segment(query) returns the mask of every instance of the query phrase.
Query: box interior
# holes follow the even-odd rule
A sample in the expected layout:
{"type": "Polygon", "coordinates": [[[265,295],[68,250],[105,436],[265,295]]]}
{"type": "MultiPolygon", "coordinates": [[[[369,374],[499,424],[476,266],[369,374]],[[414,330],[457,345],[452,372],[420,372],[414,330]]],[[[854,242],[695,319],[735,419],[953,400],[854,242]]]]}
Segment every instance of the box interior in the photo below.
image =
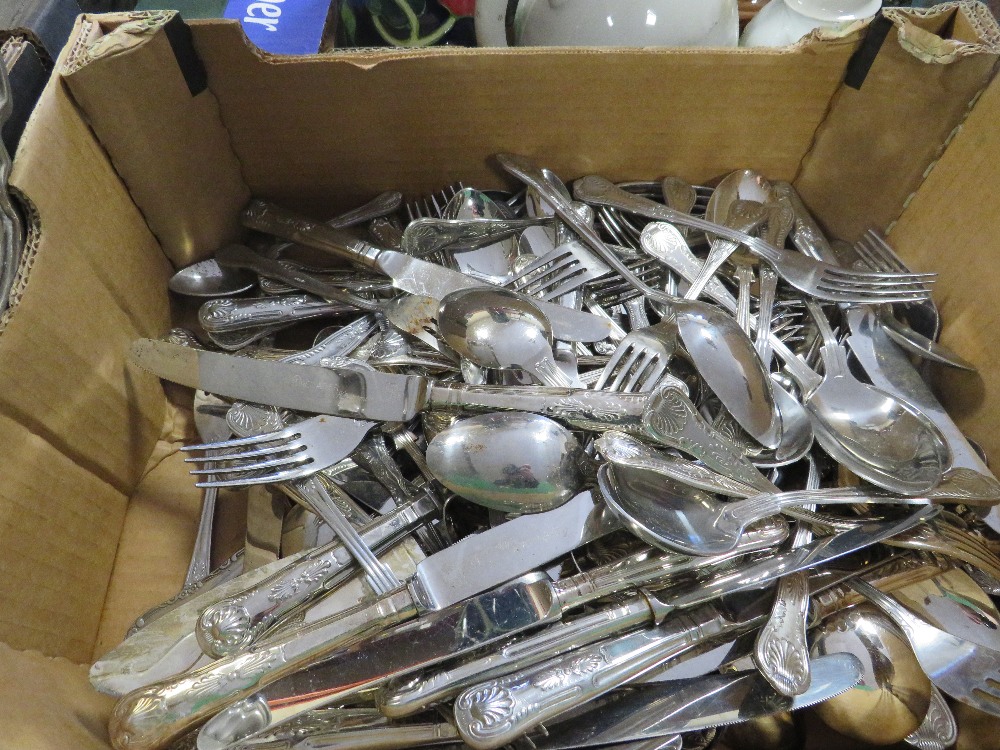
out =
{"type": "MultiPolygon", "coordinates": [[[[172,13],[82,17],[28,126],[11,181],[29,209],[32,232],[13,306],[0,320],[0,430],[7,477],[0,487],[0,539],[4,545],[0,637],[13,654],[32,649],[57,658],[55,672],[88,662],[117,643],[131,619],[180,588],[201,501],[176,452],[193,435],[182,397],[170,399],[157,379],[127,364],[125,354],[133,338],[164,334],[173,319],[165,283],[172,271],[243,235],[236,215],[252,194],[324,219],[390,188],[419,197],[459,180],[479,187],[510,184],[489,162],[497,150],[525,153],[569,180],[593,172],[615,179],[656,179],[671,173],[704,184],[736,168],[753,167],[772,178],[792,180],[832,236],[854,241],[866,228],[889,229],[893,246],[918,269],[941,273],[935,293],[947,322],[945,339],[980,367],[979,375],[940,373],[939,392],[964,429],[995,456],[1000,442],[990,423],[1000,397],[1000,374],[990,340],[1000,279],[990,260],[1000,221],[989,200],[997,187],[999,84],[989,85],[1000,37],[986,8],[951,2],[933,12],[886,11],[894,25],[859,90],[843,85],[844,70],[865,42],[863,26],[828,39],[812,38],[786,50],[499,50],[354,53],[300,58],[270,56],[248,46],[236,22],[196,21],[185,27],[172,13]]],[[[39,718],[38,737],[58,737],[63,728],[39,718]]]]}

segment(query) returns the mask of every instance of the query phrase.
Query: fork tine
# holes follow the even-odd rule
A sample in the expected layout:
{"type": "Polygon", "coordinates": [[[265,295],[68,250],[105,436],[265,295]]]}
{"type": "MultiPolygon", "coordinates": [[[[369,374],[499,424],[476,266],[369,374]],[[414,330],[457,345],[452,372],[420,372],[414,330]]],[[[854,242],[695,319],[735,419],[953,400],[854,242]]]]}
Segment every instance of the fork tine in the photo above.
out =
{"type": "Polygon", "coordinates": [[[230,467],[214,467],[210,469],[193,469],[189,473],[196,476],[207,475],[239,474],[292,465],[301,465],[313,463],[313,458],[304,452],[304,447],[287,456],[277,457],[267,460],[253,462],[230,467]]]}
{"type": "Polygon", "coordinates": [[[244,460],[260,456],[271,455],[280,452],[287,452],[295,450],[304,450],[305,446],[300,443],[294,443],[264,447],[246,451],[232,452],[210,453],[200,457],[188,457],[184,458],[184,463],[197,463],[206,464],[244,460]]]}
{"type": "Polygon", "coordinates": [[[235,479],[212,479],[196,482],[195,486],[201,488],[211,488],[240,487],[252,485],[278,483],[306,477],[314,473],[311,468],[299,467],[292,468],[266,474],[252,475],[235,479]]]}
{"type": "Polygon", "coordinates": [[[667,363],[660,358],[654,356],[649,358],[649,361],[639,374],[633,386],[627,389],[628,392],[642,392],[651,390],[661,378],[667,369],[667,363]]]}
{"type": "Polygon", "coordinates": [[[881,269],[903,272],[909,272],[910,270],[881,235],[870,228],[858,243],[864,245],[875,261],[874,266],[881,269]]]}
{"type": "Polygon", "coordinates": [[[286,429],[259,435],[201,444],[182,446],[180,450],[185,451],[214,450],[247,446],[270,442],[278,442],[299,437],[299,433],[293,428],[284,428],[286,429]]]}
{"type": "Polygon", "coordinates": [[[937,273],[914,273],[910,272],[902,273],[866,271],[857,271],[850,269],[831,268],[824,269],[824,276],[848,279],[856,279],[864,281],[875,280],[887,280],[898,283],[924,283],[937,277],[937,273]]]}
{"type": "Polygon", "coordinates": [[[643,356],[644,352],[638,348],[630,345],[625,348],[624,356],[615,363],[613,368],[609,362],[609,376],[610,382],[605,384],[604,388],[608,390],[619,391],[622,389],[622,384],[629,375],[637,363],[643,356]],[[614,376],[612,379],[610,375],[614,376]]]}

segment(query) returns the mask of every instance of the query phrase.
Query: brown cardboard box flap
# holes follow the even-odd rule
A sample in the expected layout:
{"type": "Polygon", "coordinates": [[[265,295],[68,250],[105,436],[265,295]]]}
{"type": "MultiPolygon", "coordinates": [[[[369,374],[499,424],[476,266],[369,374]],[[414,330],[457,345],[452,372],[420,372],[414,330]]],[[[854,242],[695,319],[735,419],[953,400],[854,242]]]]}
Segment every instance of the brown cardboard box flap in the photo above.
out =
{"type": "Polygon", "coordinates": [[[78,23],[77,42],[65,61],[66,83],[167,255],[178,267],[208,256],[225,243],[237,239],[241,232],[236,217],[249,198],[212,92],[205,87],[185,25],[174,11],[114,16],[83,16],[78,23]]]}
{"type": "Polygon", "coordinates": [[[918,188],[928,165],[936,159],[953,129],[962,122],[972,101],[989,81],[1000,50],[1000,34],[988,10],[978,2],[946,3],[918,14],[885,11],[893,26],[858,89],[843,85],[832,98],[829,113],[816,133],[815,142],[794,182],[807,205],[821,218],[830,235],[854,242],[869,228],[885,229],[898,215],[908,196],[918,188]],[[967,38],[974,30],[978,35],[971,39],[955,39],[956,32],[967,38]]]}

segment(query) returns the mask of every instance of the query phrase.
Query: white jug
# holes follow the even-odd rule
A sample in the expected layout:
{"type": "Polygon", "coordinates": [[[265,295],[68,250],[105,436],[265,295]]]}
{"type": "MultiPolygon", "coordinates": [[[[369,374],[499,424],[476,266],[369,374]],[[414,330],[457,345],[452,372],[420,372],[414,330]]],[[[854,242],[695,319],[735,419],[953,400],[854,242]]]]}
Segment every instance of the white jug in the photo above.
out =
{"type": "Polygon", "coordinates": [[[806,35],[819,28],[834,28],[840,24],[854,21],[874,15],[881,8],[881,0],[772,0],[757,13],[746,26],[740,41],[740,46],[753,47],[779,47],[793,44],[806,35]]]}
{"type": "MultiPolygon", "coordinates": [[[[519,46],[598,46],[645,47],[736,46],[739,34],[738,0],[518,0],[514,23],[514,43],[519,46]]],[[[507,0],[476,0],[475,27],[479,46],[507,46],[505,23],[507,0]]]]}

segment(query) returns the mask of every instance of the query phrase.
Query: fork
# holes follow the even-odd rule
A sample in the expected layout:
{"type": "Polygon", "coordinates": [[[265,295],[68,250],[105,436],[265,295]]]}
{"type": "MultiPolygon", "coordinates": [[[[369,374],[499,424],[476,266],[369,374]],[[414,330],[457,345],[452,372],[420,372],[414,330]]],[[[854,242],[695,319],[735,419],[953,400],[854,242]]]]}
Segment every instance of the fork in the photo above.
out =
{"type": "Polygon", "coordinates": [[[929,551],[959,560],[981,570],[993,578],[1000,579],[1000,559],[988,547],[985,542],[945,522],[935,521],[914,528],[884,542],[891,546],[929,551]]]}
{"type": "MultiPolygon", "coordinates": [[[[775,247],[761,239],[730,228],[672,210],[666,206],[622,190],[606,179],[593,175],[574,182],[574,194],[577,199],[599,206],[605,205],[651,218],[692,227],[743,244],[753,254],[769,263],[787,283],[818,299],[834,302],[871,303],[894,302],[917,302],[930,298],[928,286],[933,280],[934,274],[865,272],[844,269],[775,247]]],[[[617,270],[617,266],[607,258],[601,248],[594,246],[595,250],[617,270]]],[[[508,160],[514,169],[522,167],[519,161],[508,160]]],[[[649,295],[653,290],[643,289],[649,295]]]]}
{"type": "Polygon", "coordinates": [[[405,205],[407,216],[410,221],[422,218],[442,218],[445,206],[464,186],[460,181],[427,197],[415,199],[405,205]]]}
{"type": "MultiPolygon", "coordinates": [[[[199,487],[217,487],[289,481],[313,474],[342,460],[353,450],[375,423],[318,415],[292,425],[263,434],[223,441],[186,446],[181,450],[212,452],[198,459],[188,458],[187,462],[200,462],[209,468],[191,472],[196,475],[210,475],[208,480],[197,483],[199,487]],[[226,455],[214,455],[217,450],[226,450],[226,455]]],[[[324,360],[349,354],[377,328],[374,317],[366,315],[328,336],[311,349],[288,356],[283,360],[297,364],[319,364],[324,360]]]]}
{"type": "Polygon", "coordinates": [[[951,697],[994,716],[1000,716],[1000,652],[952,635],[928,623],[912,613],[892,597],[860,580],[852,580],[847,584],[882,610],[903,630],[921,666],[935,686],[951,697]]]}
{"type": "Polygon", "coordinates": [[[671,323],[662,323],[629,332],[618,346],[594,385],[594,389],[630,393],[651,391],[667,374],[668,363],[676,348],[676,327],[671,323]]]}
{"type": "Polygon", "coordinates": [[[580,288],[589,282],[609,276],[612,271],[607,265],[596,258],[579,243],[572,240],[557,247],[521,269],[503,287],[549,302],[553,301],[580,288]]]}

